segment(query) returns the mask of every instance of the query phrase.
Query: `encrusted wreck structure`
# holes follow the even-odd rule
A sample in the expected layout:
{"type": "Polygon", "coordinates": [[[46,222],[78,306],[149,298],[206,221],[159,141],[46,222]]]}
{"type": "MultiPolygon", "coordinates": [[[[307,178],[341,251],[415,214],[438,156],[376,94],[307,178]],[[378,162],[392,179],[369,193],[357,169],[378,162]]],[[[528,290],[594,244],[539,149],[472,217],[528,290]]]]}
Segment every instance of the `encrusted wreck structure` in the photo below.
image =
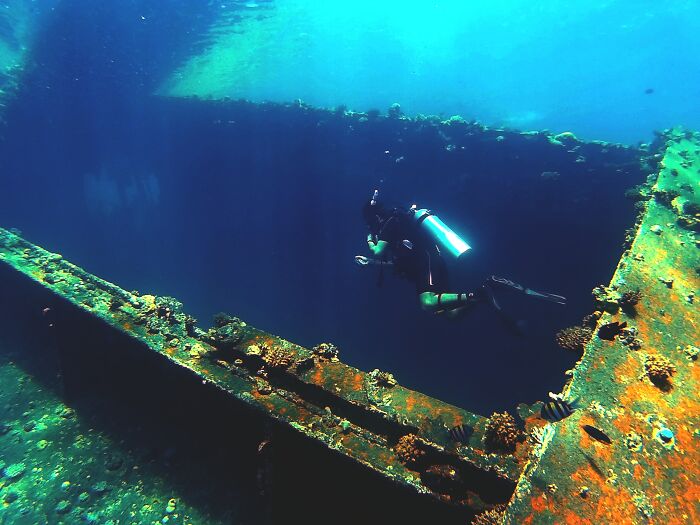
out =
{"type": "MultiPolygon", "coordinates": [[[[172,374],[170,386],[192,392],[207,391],[208,409],[223,418],[236,417],[243,433],[253,420],[265,429],[259,451],[270,441],[292,443],[289,450],[302,451],[320,462],[341,460],[333,475],[367,481],[379,495],[396,490],[393,510],[376,515],[409,518],[423,512],[459,523],[473,518],[476,523],[691,523],[699,521],[698,434],[700,430],[697,293],[700,277],[700,243],[696,237],[700,223],[700,134],[675,129],[662,135],[648,155],[658,169],[638,191],[639,216],[610,284],[595,289],[596,312],[587,318],[581,330],[561,336],[566,347],[583,353],[562,391],[566,398],[578,398],[582,407],[561,422],[544,422],[537,407],[520,406],[524,429],[509,414],[478,415],[401,386],[390,373],[377,370],[368,373],[344,364],[339,350],[329,342],[308,349],[252,327],[236,317],[220,314],[211,330],[201,330],[176,299],[126,291],[29,242],[9,230],[0,230],[0,281],[5,305],[13,304],[12,315],[27,319],[50,334],[55,342],[67,399],[92,381],[98,387],[123,388],[142,374],[146,382],[157,375],[172,374]],[[460,427],[463,439],[453,440],[449,430],[460,427]]],[[[572,136],[543,137],[551,142],[572,141],[572,136]]]]}
{"type": "Polygon", "coordinates": [[[580,398],[586,407],[552,427],[523,472],[505,516],[505,523],[694,523],[700,519],[700,487],[698,441],[700,430],[698,354],[700,316],[695,298],[700,282],[699,224],[700,134],[675,129],[660,137],[658,172],[639,191],[640,215],[610,284],[594,291],[597,307],[593,332],[565,390],[567,396],[580,398]],[[604,431],[610,442],[597,440],[582,429],[586,424],[604,431]]]}

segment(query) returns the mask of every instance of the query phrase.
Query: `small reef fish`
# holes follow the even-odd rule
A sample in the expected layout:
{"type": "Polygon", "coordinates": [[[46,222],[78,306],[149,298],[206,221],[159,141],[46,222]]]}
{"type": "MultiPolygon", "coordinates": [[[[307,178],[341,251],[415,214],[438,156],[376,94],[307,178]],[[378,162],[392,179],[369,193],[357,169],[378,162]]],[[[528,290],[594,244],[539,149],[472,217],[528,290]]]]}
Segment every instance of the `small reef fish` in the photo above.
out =
{"type": "Polygon", "coordinates": [[[654,88],[649,88],[645,89],[644,93],[648,95],[651,94],[653,94],[655,92],[654,88]]]}
{"type": "Polygon", "coordinates": [[[541,417],[547,421],[554,422],[562,420],[572,414],[578,407],[578,399],[575,399],[568,401],[561,399],[557,399],[555,400],[544,403],[541,410],[541,417]]]}
{"type": "Polygon", "coordinates": [[[582,429],[592,438],[607,445],[611,445],[612,441],[604,432],[597,428],[590,425],[583,425],[582,429]]]}
{"type": "Polygon", "coordinates": [[[473,428],[465,424],[460,425],[456,426],[449,430],[450,437],[455,441],[463,444],[468,442],[470,437],[473,433],[473,428]]]}

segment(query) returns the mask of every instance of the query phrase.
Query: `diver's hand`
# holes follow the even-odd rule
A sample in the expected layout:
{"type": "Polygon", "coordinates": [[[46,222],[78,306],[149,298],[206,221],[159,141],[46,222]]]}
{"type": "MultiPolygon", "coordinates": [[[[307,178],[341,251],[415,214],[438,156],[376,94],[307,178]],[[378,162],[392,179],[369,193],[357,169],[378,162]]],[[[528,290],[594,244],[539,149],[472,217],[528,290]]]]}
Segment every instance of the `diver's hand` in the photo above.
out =
{"type": "Polygon", "coordinates": [[[359,266],[364,267],[369,265],[370,261],[367,257],[359,255],[355,255],[355,261],[359,266]]]}
{"type": "Polygon", "coordinates": [[[364,257],[366,256],[357,255],[355,258],[355,262],[360,266],[365,267],[369,265],[389,266],[393,265],[393,261],[387,261],[379,259],[364,257]]]}

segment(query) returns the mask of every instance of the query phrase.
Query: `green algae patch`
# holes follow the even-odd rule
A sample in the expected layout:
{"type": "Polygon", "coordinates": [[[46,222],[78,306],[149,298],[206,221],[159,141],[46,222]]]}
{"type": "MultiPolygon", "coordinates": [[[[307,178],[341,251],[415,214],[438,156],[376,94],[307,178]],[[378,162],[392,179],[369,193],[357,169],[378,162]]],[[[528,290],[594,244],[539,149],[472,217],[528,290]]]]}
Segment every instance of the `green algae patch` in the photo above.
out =
{"type": "MultiPolygon", "coordinates": [[[[230,519],[204,512],[192,503],[192,486],[186,490],[173,484],[148,464],[143,464],[136,470],[113,472],[106,470],[102,460],[105,450],[119,451],[128,463],[134,465],[139,461],[138,451],[127,449],[107,432],[94,429],[71,412],[52,391],[22,369],[17,362],[8,360],[5,356],[7,345],[0,341],[0,404],[5,407],[4,420],[9,429],[0,439],[0,458],[6,458],[9,464],[0,463],[0,499],[5,507],[0,510],[5,523],[47,523],[54,523],[62,519],[66,523],[105,523],[112,519],[114,524],[132,513],[134,509],[158,500],[165,501],[174,496],[182,499],[178,508],[180,520],[186,515],[190,516],[190,523],[230,523],[230,519]],[[43,431],[54,439],[34,442],[22,431],[22,420],[28,417],[37,418],[42,417],[46,427],[43,431]],[[81,442],[80,447],[70,446],[75,442],[81,442]]],[[[145,524],[157,522],[163,518],[163,509],[154,508],[143,516],[145,524]]],[[[128,434],[136,431],[130,429],[121,429],[128,434]]]]}

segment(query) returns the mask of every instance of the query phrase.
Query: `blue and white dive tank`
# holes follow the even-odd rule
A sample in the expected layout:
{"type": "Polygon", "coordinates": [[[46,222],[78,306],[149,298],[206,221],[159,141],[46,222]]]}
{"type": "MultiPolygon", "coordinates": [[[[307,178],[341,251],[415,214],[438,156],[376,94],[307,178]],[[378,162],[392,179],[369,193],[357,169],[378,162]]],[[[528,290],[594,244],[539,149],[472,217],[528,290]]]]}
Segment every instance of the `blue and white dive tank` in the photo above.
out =
{"type": "Polygon", "coordinates": [[[450,253],[455,257],[458,258],[472,248],[439,218],[426,209],[416,209],[415,204],[411,209],[413,210],[415,219],[420,226],[437,243],[440,248],[445,250],[450,253]]]}

